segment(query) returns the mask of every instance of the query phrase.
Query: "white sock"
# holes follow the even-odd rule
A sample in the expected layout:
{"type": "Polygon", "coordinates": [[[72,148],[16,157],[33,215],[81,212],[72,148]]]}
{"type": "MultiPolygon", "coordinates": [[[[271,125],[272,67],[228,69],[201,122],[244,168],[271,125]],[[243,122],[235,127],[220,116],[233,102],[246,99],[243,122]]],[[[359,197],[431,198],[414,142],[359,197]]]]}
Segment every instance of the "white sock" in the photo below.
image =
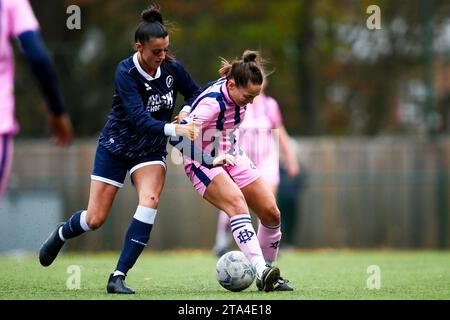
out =
{"type": "Polygon", "coordinates": [[[133,217],[135,219],[140,221],[144,223],[153,225],[157,212],[157,210],[152,208],[145,207],[141,205],[138,205],[135,213],[133,217]]]}
{"type": "Polygon", "coordinates": [[[63,241],[67,240],[63,237],[62,232],[62,226],[61,226],[58,231],[59,238],[63,241]]]}
{"type": "Polygon", "coordinates": [[[82,212],[80,216],[80,225],[85,232],[90,231],[90,229],[87,223],[86,218],[87,212],[86,210],[82,212]]]}
{"type": "Polygon", "coordinates": [[[117,270],[115,270],[113,274],[113,276],[121,275],[125,276],[126,275],[122,272],[117,270]]]}
{"type": "Polygon", "coordinates": [[[262,274],[267,267],[265,262],[263,258],[261,257],[255,257],[251,262],[252,267],[256,270],[257,275],[261,280],[262,274]]]}

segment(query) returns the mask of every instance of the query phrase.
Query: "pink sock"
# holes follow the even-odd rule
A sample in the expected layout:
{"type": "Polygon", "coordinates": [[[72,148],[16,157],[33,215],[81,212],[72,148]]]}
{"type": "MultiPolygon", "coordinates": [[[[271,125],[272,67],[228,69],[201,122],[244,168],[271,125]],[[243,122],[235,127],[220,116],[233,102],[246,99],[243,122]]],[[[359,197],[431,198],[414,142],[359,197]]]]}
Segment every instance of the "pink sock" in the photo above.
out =
{"type": "Polygon", "coordinates": [[[232,233],[235,240],[237,244],[240,249],[251,263],[256,270],[259,276],[265,268],[265,262],[256,233],[251,222],[251,218],[249,214],[240,214],[230,218],[230,224],[232,233]]]}
{"type": "Polygon", "coordinates": [[[260,221],[258,229],[258,238],[263,255],[265,260],[267,264],[272,264],[277,258],[281,236],[282,235],[280,225],[274,226],[265,226],[260,221]]]}

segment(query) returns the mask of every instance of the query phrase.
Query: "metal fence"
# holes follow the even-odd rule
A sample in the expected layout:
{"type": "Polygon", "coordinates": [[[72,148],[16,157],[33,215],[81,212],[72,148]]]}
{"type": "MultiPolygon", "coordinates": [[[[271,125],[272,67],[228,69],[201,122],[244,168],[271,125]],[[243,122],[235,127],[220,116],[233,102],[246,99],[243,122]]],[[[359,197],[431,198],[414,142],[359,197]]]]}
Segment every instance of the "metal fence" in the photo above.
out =
{"type": "MultiPolygon", "coordinates": [[[[444,136],[428,140],[395,137],[334,139],[328,138],[296,138],[298,157],[304,174],[302,186],[293,195],[299,202],[298,212],[289,212],[297,217],[294,228],[293,245],[303,248],[338,247],[448,248],[450,224],[448,217],[449,208],[450,137],[444,136]]],[[[35,250],[59,221],[66,220],[74,211],[86,208],[89,190],[90,176],[96,144],[96,140],[79,140],[68,149],[64,150],[49,145],[45,140],[17,140],[15,144],[14,164],[7,192],[0,206],[0,251],[18,249],[35,250]]],[[[217,215],[217,210],[198,196],[187,179],[181,166],[168,161],[168,174],[150,241],[150,247],[156,249],[191,248],[210,248],[214,240],[217,215]]],[[[126,186],[119,192],[108,219],[99,230],[86,234],[70,243],[69,250],[117,250],[121,248],[124,234],[137,205],[137,196],[127,177],[126,186]]]]}

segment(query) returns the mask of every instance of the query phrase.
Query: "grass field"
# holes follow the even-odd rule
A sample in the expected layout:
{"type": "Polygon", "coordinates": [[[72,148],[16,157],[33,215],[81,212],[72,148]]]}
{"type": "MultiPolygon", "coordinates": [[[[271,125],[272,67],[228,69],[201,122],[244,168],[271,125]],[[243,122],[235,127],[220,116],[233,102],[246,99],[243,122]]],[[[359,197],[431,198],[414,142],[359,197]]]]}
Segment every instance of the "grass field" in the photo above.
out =
{"type": "Polygon", "coordinates": [[[238,293],[228,292],[217,283],[215,277],[215,268],[216,258],[204,251],[179,251],[157,252],[145,251],[127,277],[127,283],[138,292],[134,295],[108,295],[105,290],[106,282],[109,274],[115,265],[119,253],[61,254],[51,267],[45,268],[41,267],[36,256],[27,256],[19,258],[0,256],[0,299],[140,299],[177,300],[207,300],[274,299],[278,300],[335,299],[450,299],[450,251],[376,251],[319,250],[315,251],[298,251],[282,252],[278,264],[284,276],[297,288],[294,292],[268,293],[258,292],[254,283],[249,289],[238,293]],[[67,290],[66,281],[72,275],[67,272],[70,265],[78,265],[81,271],[80,290],[67,290]],[[366,271],[371,264],[379,267],[381,288],[368,290],[367,281],[371,275],[366,271]]]}

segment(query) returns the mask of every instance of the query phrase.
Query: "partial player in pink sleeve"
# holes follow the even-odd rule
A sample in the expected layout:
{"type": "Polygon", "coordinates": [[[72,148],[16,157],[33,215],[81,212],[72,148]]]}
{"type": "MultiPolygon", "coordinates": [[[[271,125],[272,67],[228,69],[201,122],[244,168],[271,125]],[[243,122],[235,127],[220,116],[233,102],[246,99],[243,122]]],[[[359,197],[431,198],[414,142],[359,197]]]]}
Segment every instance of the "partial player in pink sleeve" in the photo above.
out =
{"type": "Polygon", "coordinates": [[[53,135],[55,144],[66,145],[72,141],[72,130],[69,118],[64,111],[63,102],[54,70],[45,46],[39,33],[39,25],[28,0],[0,0],[0,102],[0,157],[0,200],[6,187],[11,166],[13,150],[13,137],[20,130],[15,116],[14,81],[14,57],[11,39],[17,39],[25,57],[30,64],[32,70],[40,85],[41,90],[47,102],[49,110],[49,125],[53,135]]]}
{"type": "Polygon", "coordinates": [[[261,64],[261,59],[258,52],[246,50],[243,54],[242,59],[230,63],[224,59],[220,71],[222,78],[208,84],[194,102],[189,115],[183,120],[189,122],[198,121],[202,122],[202,133],[200,139],[196,146],[209,156],[218,157],[225,155],[232,156],[234,160],[220,167],[208,167],[192,158],[185,155],[184,160],[185,172],[196,190],[202,197],[222,211],[226,213],[231,229],[232,235],[238,246],[250,262],[255,270],[257,275],[256,283],[259,290],[268,291],[293,291],[287,280],[281,278],[279,268],[272,265],[276,258],[281,237],[280,224],[281,216],[274,195],[269,186],[262,177],[257,167],[241,147],[239,142],[240,128],[251,107],[250,103],[260,94],[264,78],[264,74],[261,64]],[[262,236],[256,233],[252,225],[249,208],[255,212],[265,229],[262,236]]]}

